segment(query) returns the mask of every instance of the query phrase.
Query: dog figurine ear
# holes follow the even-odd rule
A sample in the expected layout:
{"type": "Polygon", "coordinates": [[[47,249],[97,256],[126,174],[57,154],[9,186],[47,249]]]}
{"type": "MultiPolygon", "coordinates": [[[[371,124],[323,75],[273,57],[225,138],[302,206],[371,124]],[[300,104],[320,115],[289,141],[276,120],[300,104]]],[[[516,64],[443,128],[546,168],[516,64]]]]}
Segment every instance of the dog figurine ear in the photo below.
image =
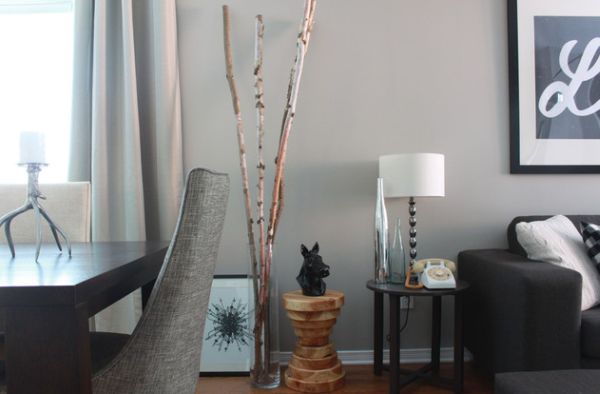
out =
{"type": "Polygon", "coordinates": [[[301,250],[302,256],[306,258],[310,253],[307,248],[304,244],[301,244],[301,250]]]}
{"type": "Polygon", "coordinates": [[[313,247],[311,251],[311,253],[318,254],[319,252],[319,246],[318,242],[316,242],[313,247]]]}

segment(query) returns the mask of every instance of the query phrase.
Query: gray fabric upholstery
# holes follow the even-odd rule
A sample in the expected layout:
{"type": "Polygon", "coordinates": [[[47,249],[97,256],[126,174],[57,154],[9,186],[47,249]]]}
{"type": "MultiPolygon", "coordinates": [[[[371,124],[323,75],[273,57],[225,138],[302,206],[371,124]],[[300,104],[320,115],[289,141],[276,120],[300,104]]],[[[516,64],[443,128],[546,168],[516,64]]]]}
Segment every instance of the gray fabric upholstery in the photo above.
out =
{"type": "Polygon", "coordinates": [[[198,375],[203,331],[218,247],[224,222],[229,186],[228,175],[214,173],[203,169],[193,169],[188,176],[178,223],[161,271],[145,311],[130,339],[115,359],[93,377],[93,392],[97,394],[145,394],[194,393],[198,375]]]}
{"type": "Polygon", "coordinates": [[[584,357],[582,356],[580,364],[581,369],[600,369],[600,358],[594,358],[584,357]]]}
{"type": "Polygon", "coordinates": [[[500,373],[495,376],[495,394],[564,394],[568,393],[579,394],[596,394],[600,392],[600,370],[558,370],[556,371],[549,371],[500,373]]]}
{"type": "Polygon", "coordinates": [[[581,350],[582,356],[600,359],[600,305],[593,308],[582,312],[581,329],[581,350]]]}
{"type": "Polygon", "coordinates": [[[507,250],[465,250],[458,255],[459,276],[469,282],[471,286],[465,298],[465,345],[473,353],[476,363],[489,373],[526,370],[566,369],[579,367],[580,353],[579,340],[581,316],[581,275],[574,271],[546,263],[531,261],[507,250]]]}
{"type": "MultiPolygon", "coordinates": [[[[525,252],[518,242],[515,229],[516,223],[546,220],[552,216],[521,216],[513,219],[507,229],[509,250],[476,250],[460,252],[458,262],[460,276],[471,283],[470,296],[465,298],[465,340],[467,348],[474,354],[475,361],[489,373],[526,370],[556,370],[578,368],[600,368],[600,306],[584,312],[580,312],[581,290],[581,276],[576,272],[550,264],[527,259],[525,252]]],[[[566,215],[580,232],[581,221],[600,224],[600,215],[566,215]]]]}

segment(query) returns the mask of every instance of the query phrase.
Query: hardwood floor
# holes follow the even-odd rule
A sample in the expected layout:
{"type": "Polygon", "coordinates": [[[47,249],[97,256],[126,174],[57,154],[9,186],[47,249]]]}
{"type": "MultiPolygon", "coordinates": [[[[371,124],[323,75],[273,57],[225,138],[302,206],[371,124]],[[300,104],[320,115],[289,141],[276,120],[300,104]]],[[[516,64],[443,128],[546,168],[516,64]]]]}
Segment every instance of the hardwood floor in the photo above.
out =
{"type": "MultiPolygon", "coordinates": [[[[357,366],[352,365],[343,367],[346,371],[346,386],[341,390],[333,392],[340,394],[346,393],[359,394],[388,394],[388,373],[384,372],[382,376],[375,376],[372,372],[372,366],[368,365],[357,366]]],[[[248,377],[200,377],[195,394],[244,394],[257,393],[292,394],[297,392],[284,387],[267,391],[252,388],[248,377]]],[[[470,364],[465,363],[465,387],[464,394],[493,394],[493,385],[491,381],[480,373],[472,368],[470,364]]],[[[443,389],[432,386],[424,382],[416,382],[401,390],[401,394],[446,394],[452,391],[443,389]]],[[[441,370],[443,376],[451,376],[452,364],[442,364],[441,370]]],[[[403,365],[402,368],[417,368],[419,365],[403,365]]]]}

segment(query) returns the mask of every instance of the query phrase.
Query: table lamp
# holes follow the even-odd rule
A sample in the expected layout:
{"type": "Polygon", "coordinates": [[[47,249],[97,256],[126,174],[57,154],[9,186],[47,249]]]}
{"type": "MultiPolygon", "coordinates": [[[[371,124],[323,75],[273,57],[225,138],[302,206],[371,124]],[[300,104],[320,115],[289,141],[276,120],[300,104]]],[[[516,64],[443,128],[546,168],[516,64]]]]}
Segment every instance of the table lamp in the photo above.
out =
{"type": "Polygon", "coordinates": [[[415,197],[445,197],[445,186],[444,155],[431,153],[408,153],[404,154],[379,156],[379,177],[383,179],[384,197],[391,198],[409,197],[409,226],[410,262],[411,268],[416,260],[417,253],[416,206],[415,197]]]}

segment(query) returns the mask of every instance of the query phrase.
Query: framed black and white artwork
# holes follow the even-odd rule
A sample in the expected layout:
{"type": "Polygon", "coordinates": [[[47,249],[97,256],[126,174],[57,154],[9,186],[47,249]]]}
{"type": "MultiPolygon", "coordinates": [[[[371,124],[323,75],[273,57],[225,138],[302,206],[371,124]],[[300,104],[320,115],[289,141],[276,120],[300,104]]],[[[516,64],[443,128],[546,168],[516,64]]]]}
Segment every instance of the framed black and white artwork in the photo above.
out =
{"type": "Polygon", "coordinates": [[[245,275],[215,275],[212,286],[205,326],[201,359],[201,366],[200,375],[204,376],[219,375],[249,375],[251,360],[250,346],[252,342],[251,330],[249,317],[253,306],[251,280],[245,275]]]}
{"type": "Polygon", "coordinates": [[[511,154],[511,173],[600,173],[600,0],[508,0],[511,154]]]}

